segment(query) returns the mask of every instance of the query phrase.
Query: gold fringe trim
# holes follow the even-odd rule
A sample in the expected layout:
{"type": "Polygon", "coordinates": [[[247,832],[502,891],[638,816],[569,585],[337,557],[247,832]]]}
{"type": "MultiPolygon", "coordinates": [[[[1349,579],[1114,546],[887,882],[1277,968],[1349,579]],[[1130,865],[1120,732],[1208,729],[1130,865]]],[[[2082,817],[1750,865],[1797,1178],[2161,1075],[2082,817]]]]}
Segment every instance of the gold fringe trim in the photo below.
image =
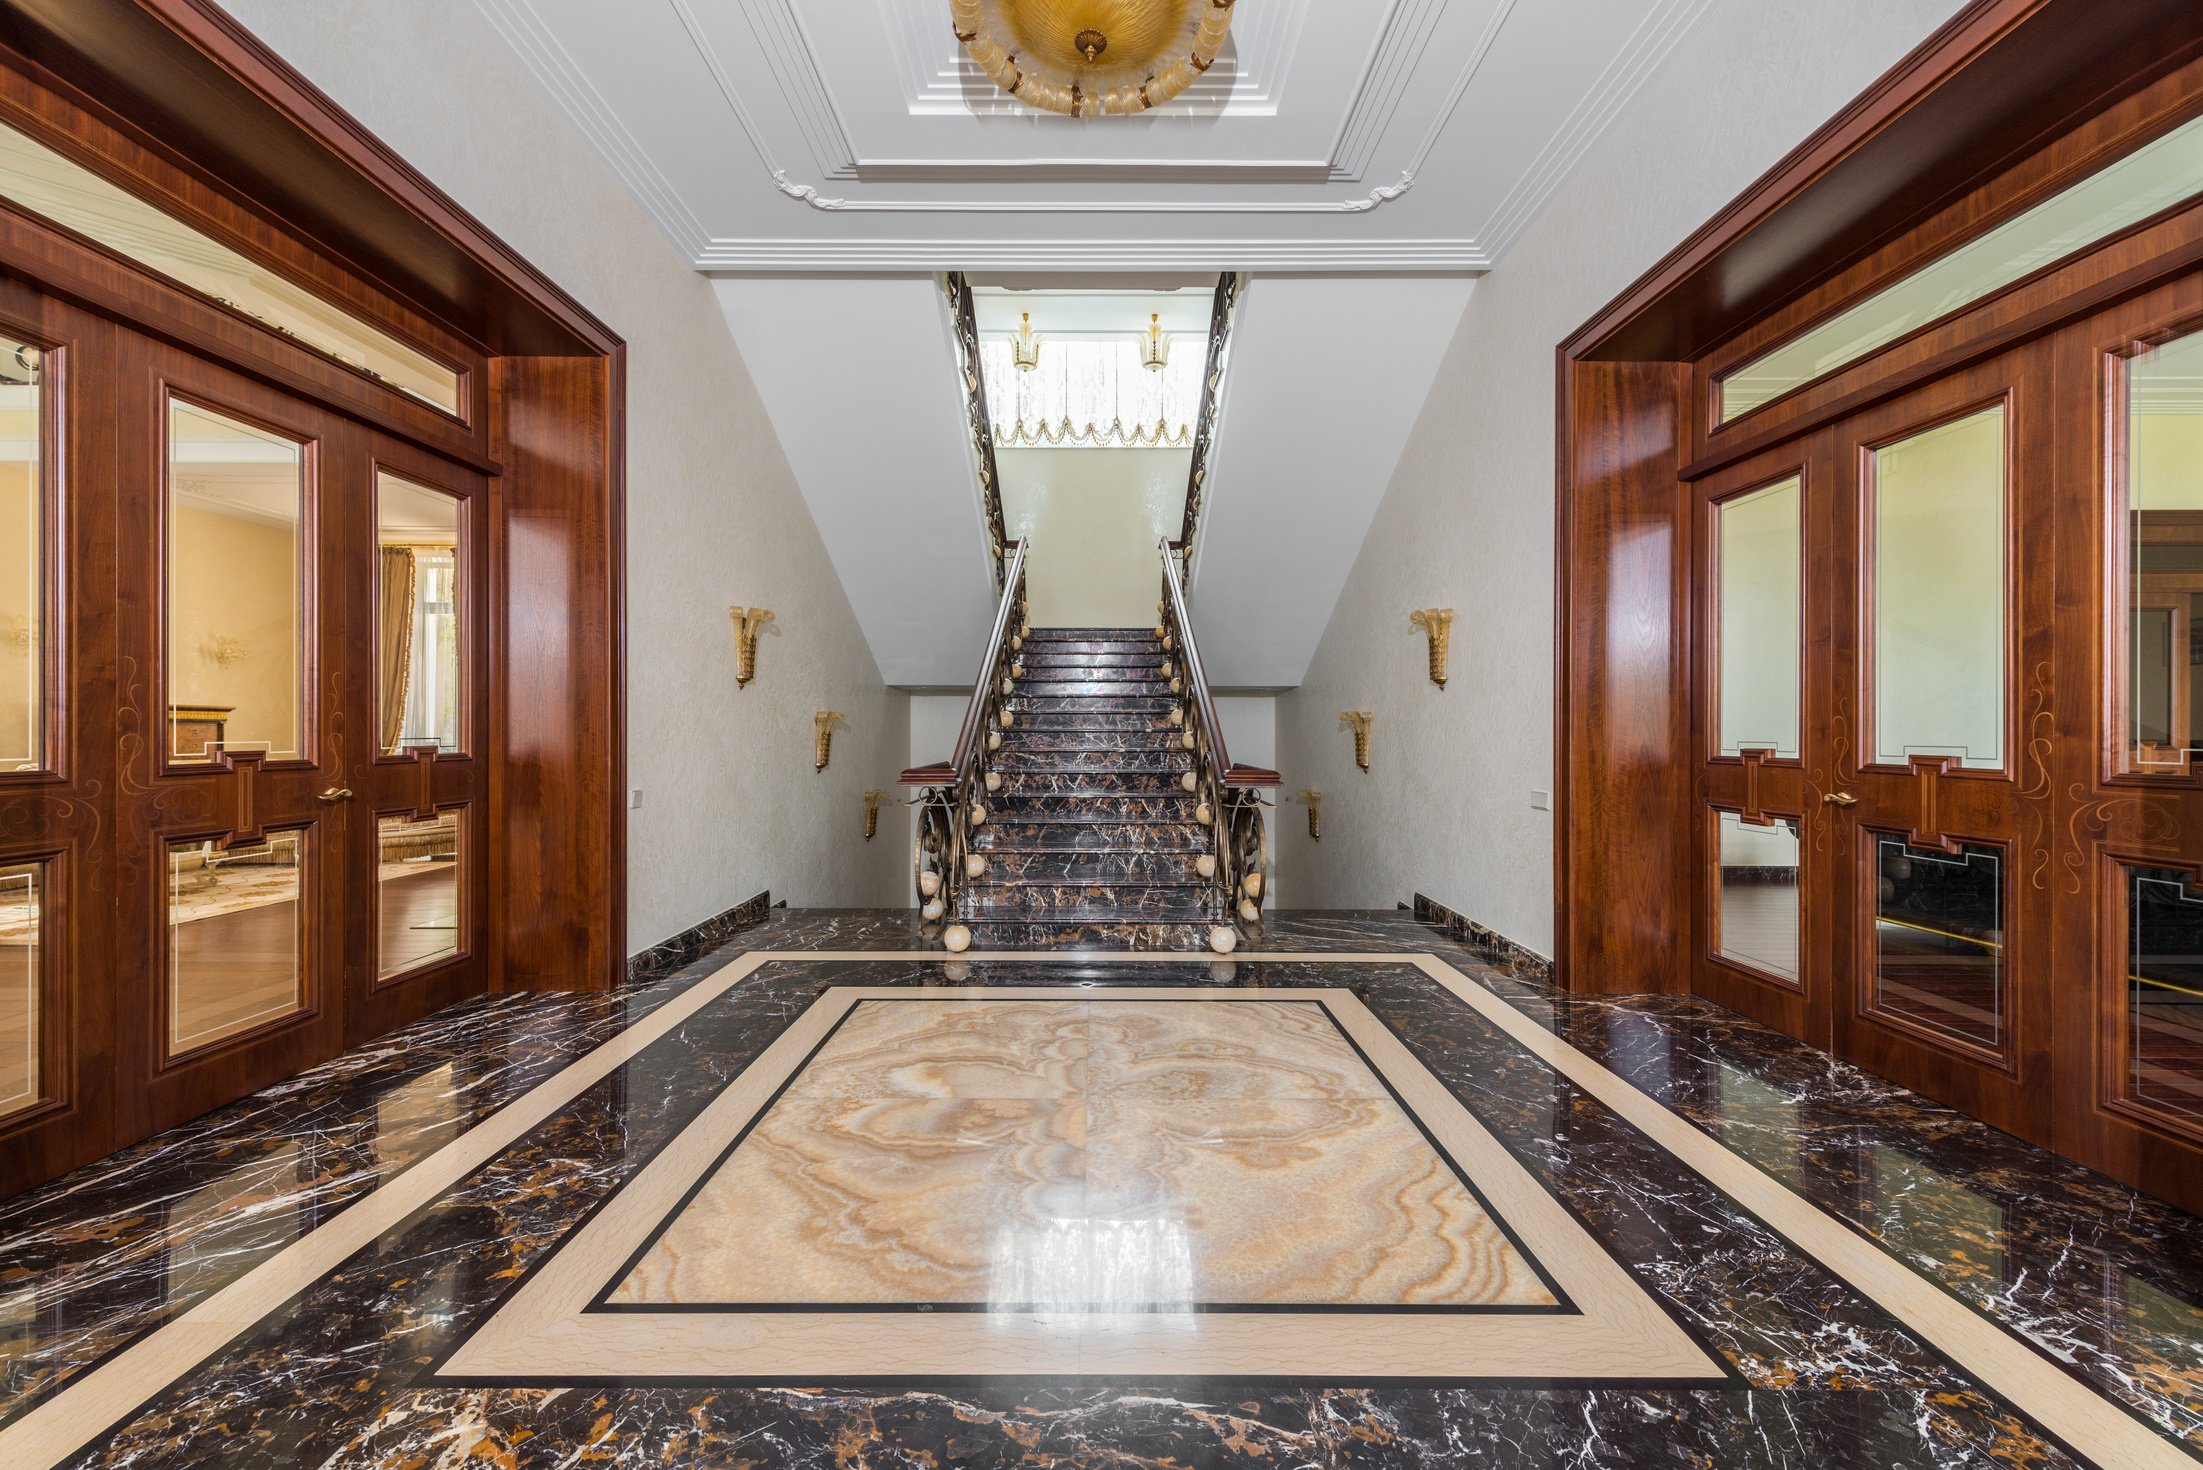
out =
{"type": "Polygon", "coordinates": [[[998,423],[993,426],[993,437],[996,448],[1085,446],[1092,447],[1192,447],[1194,435],[1191,424],[1182,424],[1173,432],[1165,419],[1160,419],[1151,427],[1137,424],[1128,428],[1115,419],[1106,428],[1090,423],[1079,430],[1067,416],[1054,425],[1043,420],[1029,425],[1021,418],[1008,426],[998,423]]]}

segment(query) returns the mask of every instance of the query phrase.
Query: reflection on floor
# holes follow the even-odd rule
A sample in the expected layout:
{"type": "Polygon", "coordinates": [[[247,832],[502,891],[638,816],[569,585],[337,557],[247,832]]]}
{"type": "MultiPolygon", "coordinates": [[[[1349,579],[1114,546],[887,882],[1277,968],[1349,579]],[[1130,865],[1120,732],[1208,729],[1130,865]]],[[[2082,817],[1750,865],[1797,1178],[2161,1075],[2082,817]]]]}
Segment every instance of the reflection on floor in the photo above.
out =
{"type": "Polygon", "coordinates": [[[1575,999],[1488,969],[1435,933],[1390,915],[1278,917],[1239,961],[951,961],[919,954],[906,917],[793,914],[742,937],[755,956],[723,972],[737,948],[614,996],[488,997],[0,1208],[0,1462],[9,1466],[754,1464],[1363,1465],[2191,1465],[2203,1442],[2203,1224],[1693,999],[1575,999]],[[918,1270],[875,1268],[871,1251],[783,1254],[844,1293],[964,1294],[924,1264],[962,1249],[934,1212],[879,1207],[956,1195],[893,1190],[905,1165],[937,1179],[978,1178],[989,1216],[1031,1217],[1067,1175],[1067,1124],[989,1144],[985,1129],[855,1128],[856,1150],[766,1128],[778,1096],[815,1111],[1037,1099],[976,1075],[1035,1077],[1093,1103],[1126,1090],[1098,1079],[1096,1013],[1122,1003],[1147,1016],[1183,992],[1243,1032],[1174,1026],[1156,1087],[1174,1103],[1112,1179],[1133,1181],[1137,1219],[1164,1198],[1220,1240],[1276,1244],[1293,1265],[1202,1282],[1205,1307],[1276,1293],[1347,1296],[1366,1270],[1324,1278],[1325,1244],[1412,1218],[1425,1259],[1444,1212],[1403,1213],[1379,1191],[1303,1187],[1302,1170],[1377,1169],[1429,1149],[1461,1167],[1429,1176],[1440,1195],[1466,1182],[1484,1218],[1512,1226],[1539,1206],[1596,1247],[1563,1264],[1525,1226],[1514,1249],[1552,1277],[1564,1304],[1462,1316],[1435,1304],[1352,1302],[1328,1321],[1333,1362],[1418,1320],[1469,1334],[1559,1331],[1635,1296],[1724,1375],[1698,1382],[1666,1371],[1618,1383],[1560,1371],[1454,1379],[1316,1370],[1200,1372],[1192,1354],[1251,1323],[1304,1321],[1309,1302],[1171,1316],[1151,1284],[1124,1340],[1168,1355],[960,1374],[976,1358],[892,1357],[915,1333],[1076,1329],[1102,1352],[1090,1301],[993,1314],[815,1300],[758,1330],[715,1303],[645,1303],[654,1335],[599,1374],[585,1360],[630,1314],[581,1299],[530,1324],[530,1299],[587,1254],[587,1231],[643,1225],[589,1289],[679,1277],[690,1250],[745,1271],[699,1193],[757,1143],[774,1199],[725,1201],[783,1226],[796,1214],[917,1250],[918,1270]],[[1373,1126],[1367,1164],[1296,1134],[1250,1154],[1198,1122],[1200,1101],[1299,1069],[1326,1107],[1413,1119],[1417,1140],[1373,1126]],[[798,1349],[839,1320],[871,1369],[816,1377],[666,1372],[646,1354],[680,1312],[689,1343],[798,1349]],[[822,1050],[835,1018],[876,999],[905,1019],[822,1050]],[[517,1367],[470,1378],[464,1359],[548,1326],[517,1367]],[[1956,1356],[1935,1346],[1937,1312],[1952,1309],[1984,1339],[1956,1356]],[[1362,1070],[1324,1046],[1310,1006],[1334,1018],[1362,1070]],[[1617,1272],[1591,1292],[1563,1272],[1617,1272]],[[193,1314],[228,1285],[219,1320],[193,1314]],[[1439,972],[1394,956],[1438,953],[1439,972]]]}

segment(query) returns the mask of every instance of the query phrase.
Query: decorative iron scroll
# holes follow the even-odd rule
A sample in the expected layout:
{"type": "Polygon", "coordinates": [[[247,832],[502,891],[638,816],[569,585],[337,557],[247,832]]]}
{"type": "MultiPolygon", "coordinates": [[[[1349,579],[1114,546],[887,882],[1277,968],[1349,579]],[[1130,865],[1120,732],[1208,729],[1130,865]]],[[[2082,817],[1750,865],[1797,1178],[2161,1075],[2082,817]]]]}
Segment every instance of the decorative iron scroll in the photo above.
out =
{"type": "Polygon", "coordinates": [[[991,420],[988,407],[980,337],[976,323],[974,298],[968,281],[961,272],[950,272],[943,285],[952,308],[964,391],[968,433],[974,447],[998,587],[1002,587],[1006,574],[1006,532],[991,420]]]}
{"type": "Polygon", "coordinates": [[[1235,271],[1221,275],[1214,295],[1205,355],[1206,368],[1200,406],[1195,422],[1193,450],[1179,543],[1182,569],[1191,570],[1195,539],[1201,522],[1206,481],[1213,449],[1223,375],[1226,369],[1231,322],[1243,278],[1235,271]]]}

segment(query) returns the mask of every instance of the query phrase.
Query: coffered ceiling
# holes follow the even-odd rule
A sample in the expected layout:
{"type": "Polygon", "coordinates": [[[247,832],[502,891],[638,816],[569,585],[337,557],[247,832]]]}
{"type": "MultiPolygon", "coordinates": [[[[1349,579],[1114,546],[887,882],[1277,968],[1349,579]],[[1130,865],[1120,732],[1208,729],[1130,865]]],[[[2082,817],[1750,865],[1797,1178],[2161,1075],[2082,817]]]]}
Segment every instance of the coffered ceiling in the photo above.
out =
{"type": "Polygon", "coordinates": [[[1477,271],[1489,267],[1711,0],[1240,0],[1225,54],[1183,97],[1142,116],[1068,118],[1031,113],[995,90],[950,34],[948,0],[474,0],[696,267],[713,272],[910,270],[1216,270],[1477,271]]]}

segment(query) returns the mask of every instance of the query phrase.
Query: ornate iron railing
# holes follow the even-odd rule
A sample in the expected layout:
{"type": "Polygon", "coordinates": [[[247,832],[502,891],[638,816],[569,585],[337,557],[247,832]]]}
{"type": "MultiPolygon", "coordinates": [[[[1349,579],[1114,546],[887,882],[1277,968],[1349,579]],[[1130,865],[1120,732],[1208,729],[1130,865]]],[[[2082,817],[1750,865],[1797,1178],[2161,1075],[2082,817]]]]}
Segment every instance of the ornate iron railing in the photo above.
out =
{"type": "Polygon", "coordinates": [[[1213,297],[1211,319],[1205,346],[1205,371],[1200,406],[1195,420],[1193,450],[1179,539],[1182,577],[1190,573],[1194,544],[1200,528],[1220,402],[1220,392],[1227,361],[1231,326],[1242,277],[1235,271],[1221,275],[1213,297]]]}
{"type": "Polygon", "coordinates": [[[1187,774],[1190,789],[1197,795],[1196,819],[1212,829],[1215,856],[1208,894],[1211,922],[1229,926],[1259,924],[1270,886],[1261,790],[1284,785],[1277,771],[1233,763],[1192,629],[1182,578],[1183,545],[1164,539],[1158,545],[1163,569],[1158,631],[1171,669],[1173,692],[1186,697],[1178,723],[1183,744],[1195,753],[1195,769],[1187,774]]]}
{"type": "Polygon", "coordinates": [[[1024,567],[1028,541],[1021,539],[1009,544],[1004,590],[954,751],[948,761],[904,770],[899,784],[919,788],[919,818],[912,860],[922,916],[929,925],[941,924],[947,945],[958,952],[969,945],[971,836],[988,820],[987,799],[993,789],[991,766],[1006,720],[1003,706],[1024,668],[1019,658],[1030,629],[1024,567]]]}
{"type": "Polygon", "coordinates": [[[951,272],[944,279],[954,321],[969,433],[977,463],[985,516],[999,586],[1005,585],[1008,544],[1000,488],[973,295],[969,283],[961,273],[951,272]]]}

